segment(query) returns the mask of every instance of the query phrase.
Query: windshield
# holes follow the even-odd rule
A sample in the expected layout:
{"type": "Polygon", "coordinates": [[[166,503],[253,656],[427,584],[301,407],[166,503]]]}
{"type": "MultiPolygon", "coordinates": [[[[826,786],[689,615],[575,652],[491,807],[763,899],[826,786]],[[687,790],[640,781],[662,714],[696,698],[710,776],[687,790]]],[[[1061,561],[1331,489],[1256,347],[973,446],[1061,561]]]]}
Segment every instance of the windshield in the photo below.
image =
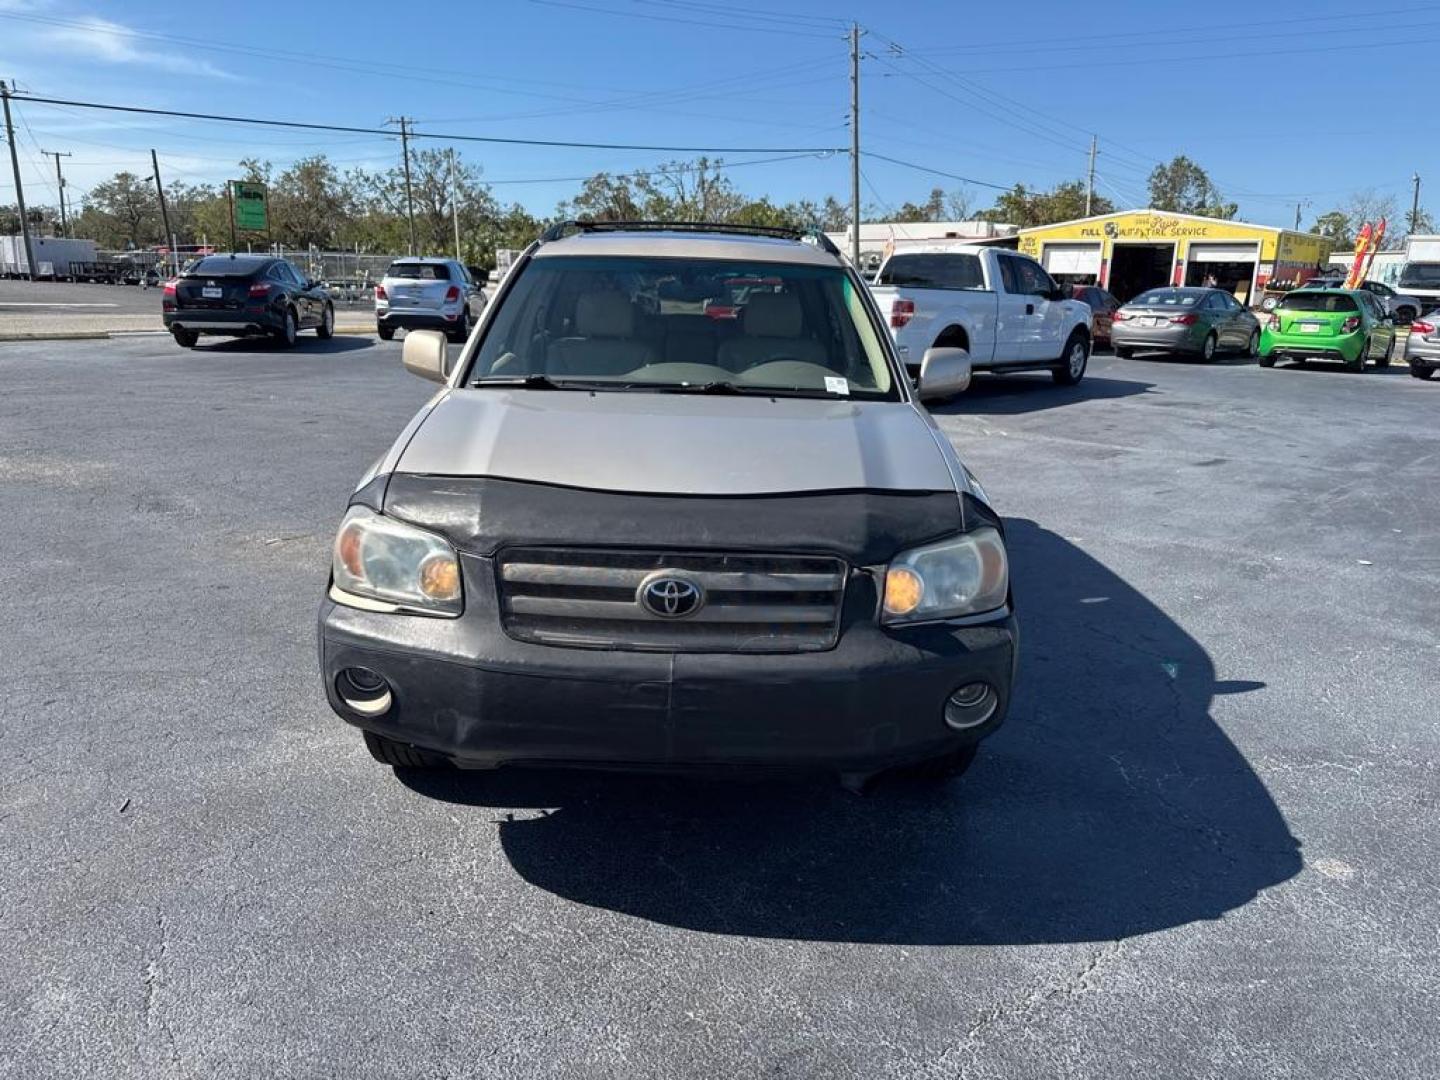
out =
{"type": "Polygon", "coordinates": [[[385,275],[390,278],[425,280],[449,280],[450,274],[446,265],[437,263],[402,263],[398,262],[391,265],[385,275]]]}
{"type": "Polygon", "coordinates": [[[723,260],[601,256],[535,258],[524,269],[480,343],[468,377],[473,384],[521,382],[553,388],[615,389],[899,398],[877,330],[852,280],[842,268],[723,260]]]}
{"type": "Polygon", "coordinates": [[[1129,302],[1132,306],[1192,307],[1198,304],[1205,295],[1202,291],[1175,289],[1155,289],[1144,292],[1129,302]]]}
{"type": "Polygon", "coordinates": [[[983,274],[978,255],[972,253],[955,252],[951,253],[918,253],[894,255],[882,268],[876,280],[876,284],[924,288],[976,290],[985,290],[983,274]]]}
{"type": "Polygon", "coordinates": [[[1321,312],[1355,312],[1358,308],[1355,299],[1344,293],[1300,292],[1288,293],[1277,306],[1282,309],[1296,311],[1321,312]]]}
{"type": "Polygon", "coordinates": [[[1402,288],[1408,285],[1413,286],[1433,287],[1440,286],[1440,263],[1409,263],[1403,269],[1399,284],[1402,288]]]}

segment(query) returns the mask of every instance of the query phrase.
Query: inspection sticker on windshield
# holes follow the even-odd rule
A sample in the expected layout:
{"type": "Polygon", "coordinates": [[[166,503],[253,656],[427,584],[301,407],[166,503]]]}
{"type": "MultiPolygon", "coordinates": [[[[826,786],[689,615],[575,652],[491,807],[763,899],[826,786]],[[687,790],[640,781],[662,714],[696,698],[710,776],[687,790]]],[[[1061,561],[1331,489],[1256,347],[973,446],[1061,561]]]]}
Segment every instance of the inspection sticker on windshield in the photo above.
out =
{"type": "Polygon", "coordinates": [[[832,377],[828,376],[824,378],[826,392],[848,396],[849,392],[848,381],[845,377],[832,377]]]}

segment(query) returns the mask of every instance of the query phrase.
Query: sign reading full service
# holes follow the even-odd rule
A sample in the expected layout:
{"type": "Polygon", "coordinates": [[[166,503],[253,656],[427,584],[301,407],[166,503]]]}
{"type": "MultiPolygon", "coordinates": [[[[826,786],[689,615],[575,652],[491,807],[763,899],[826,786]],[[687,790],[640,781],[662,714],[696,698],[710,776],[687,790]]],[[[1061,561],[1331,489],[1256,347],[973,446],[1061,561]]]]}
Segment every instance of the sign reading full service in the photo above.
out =
{"type": "Polygon", "coordinates": [[[235,228],[244,231],[268,232],[268,199],[266,186],[261,182],[231,181],[235,228]]]}

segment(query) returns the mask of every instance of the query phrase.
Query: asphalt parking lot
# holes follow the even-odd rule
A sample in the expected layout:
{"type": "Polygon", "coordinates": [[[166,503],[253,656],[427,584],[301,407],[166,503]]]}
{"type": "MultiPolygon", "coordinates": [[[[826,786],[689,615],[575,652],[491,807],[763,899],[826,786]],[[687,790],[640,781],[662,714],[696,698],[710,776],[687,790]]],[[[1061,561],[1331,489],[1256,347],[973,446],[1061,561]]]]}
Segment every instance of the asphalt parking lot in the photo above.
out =
{"type": "Polygon", "coordinates": [[[400,370],[398,341],[307,338],[291,353],[240,341],[181,351],[165,336],[0,345],[0,642],[0,930],[0,1077],[1264,1077],[1432,1077],[1440,1073],[1440,512],[1440,387],[1405,375],[1096,357],[1082,386],[1059,389],[1044,375],[985,379],[940,412],[943,426],[1008,520],[1024,650],[1015,710],[965,778],[943,785],[893,781],[860,798],[827,781],[703,782],[551,773],[400,775],[377,765],[326,705],[316,671],[314,623],[333,533],[352,485],[430,391],[400,370]]]}

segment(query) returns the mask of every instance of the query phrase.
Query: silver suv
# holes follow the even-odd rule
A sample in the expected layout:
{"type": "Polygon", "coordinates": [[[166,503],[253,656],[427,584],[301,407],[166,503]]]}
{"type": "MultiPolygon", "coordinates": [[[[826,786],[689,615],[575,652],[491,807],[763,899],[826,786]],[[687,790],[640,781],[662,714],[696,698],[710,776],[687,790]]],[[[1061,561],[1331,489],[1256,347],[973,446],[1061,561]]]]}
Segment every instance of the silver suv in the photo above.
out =
{"type": "Polygon", "coordinates": [[[901,765],[949,775],[969,765],[978,743],[1001,723],[1010,701],[1017,645],[1003,523],[920,401],[965,389],[971,366],[962,349],[929,349],[912,388],[866,285],[825,238],[739,227],[572,223],[556,227],[524,252],[458,358],[440,333],[417,331],[405,339],[405,368],[442,386],[359,483],[339,528],[319,624],[323,686],[337,715],[362,729],[372,755],[390,766],[556,764],[684,769],[738,765],[825,768],[852,784],[901,765]]]}
{"type": "Polygon", "coordinates": [[[375,306],[378,335],[385,340],[390,340],[397,329],[439,329],[453,341],[463,343],[486,305],[486,295],[464,265],[452,259],[417,257],[397,260],[389,266],[382,281],[375,289],[375,306]]]}

